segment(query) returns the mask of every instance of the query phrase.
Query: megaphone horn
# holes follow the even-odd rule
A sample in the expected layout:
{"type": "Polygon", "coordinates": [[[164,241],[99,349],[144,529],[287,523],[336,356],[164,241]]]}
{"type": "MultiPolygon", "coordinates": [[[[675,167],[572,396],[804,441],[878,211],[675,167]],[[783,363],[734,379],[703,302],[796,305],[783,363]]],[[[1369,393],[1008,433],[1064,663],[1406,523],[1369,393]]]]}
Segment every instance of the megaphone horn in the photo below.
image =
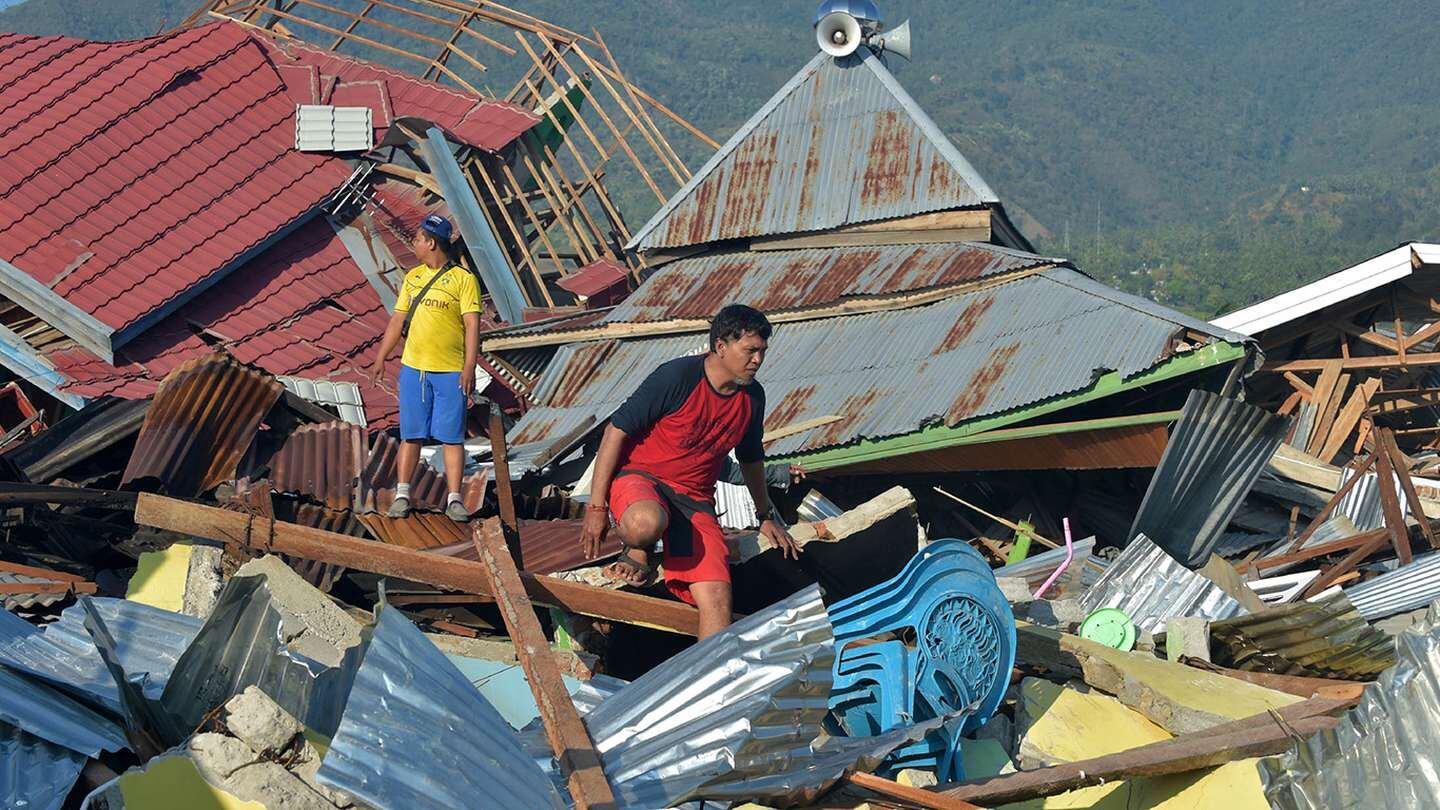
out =
{"type": "Polygon", "coordinates": [[[847,56],[855,52],[862,42],[862,31],[859,21],[848,13],[840,12],[833,12],[824,16],[815,26],[817,42],[822,51],[837,58],[847,56]]]}
{"type": "Polygon", "coordinates": [[[896,55],[907,60],[911,60],[911,41],[910,22],[906,20],[892,30],[872,37],[869,42],[878,51],[896,55]]]}

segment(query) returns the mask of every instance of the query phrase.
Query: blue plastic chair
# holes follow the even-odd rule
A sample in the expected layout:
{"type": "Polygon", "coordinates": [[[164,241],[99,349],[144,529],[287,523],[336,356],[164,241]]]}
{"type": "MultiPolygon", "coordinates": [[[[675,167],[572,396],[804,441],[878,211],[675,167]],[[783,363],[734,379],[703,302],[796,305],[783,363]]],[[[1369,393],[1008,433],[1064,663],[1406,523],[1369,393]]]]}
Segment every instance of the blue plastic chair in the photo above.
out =
{"type": "Polygon", "coordinates": [[[893,578],[830,606],[837,648],[831,697],[832,727],[848,736],[867,736],[936,717],[960,715],[924,739],[896,750],[886,759],[885,771],[890,774],[906,767],[932,768],[943,781],[964,779],[958,741],[962,735],[986,723],[1003,700],[1013,666],[1016,642],[1014,617],[987,563],[967,542],[945,538],[927,545],[893,578]]]}

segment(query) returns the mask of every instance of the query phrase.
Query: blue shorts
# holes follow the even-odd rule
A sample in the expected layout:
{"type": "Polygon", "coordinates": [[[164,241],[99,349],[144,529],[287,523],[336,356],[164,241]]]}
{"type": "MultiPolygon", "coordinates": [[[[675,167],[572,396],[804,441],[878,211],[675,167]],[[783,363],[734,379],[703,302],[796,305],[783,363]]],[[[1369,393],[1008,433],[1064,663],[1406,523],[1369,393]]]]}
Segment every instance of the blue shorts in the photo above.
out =
{"type": "Polygon", "coordinates": [[[401,439],[406,440],[424,440],[431,439],[444,444],[463,444],[467,405],[465,393],[460,388],[461,372],[426,372],[402,365],[399,377],[399,400],[401,439]]]}

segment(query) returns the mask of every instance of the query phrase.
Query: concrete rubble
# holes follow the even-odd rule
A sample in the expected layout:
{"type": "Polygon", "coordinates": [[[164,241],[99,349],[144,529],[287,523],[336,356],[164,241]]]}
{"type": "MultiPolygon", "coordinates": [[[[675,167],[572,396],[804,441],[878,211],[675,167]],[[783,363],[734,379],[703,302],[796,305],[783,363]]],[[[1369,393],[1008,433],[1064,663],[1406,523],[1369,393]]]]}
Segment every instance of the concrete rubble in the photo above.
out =
{"type": "MultiPolygon", "coordinates": [[[[1440,704],[1424,691],[1440,602],[1440,345],[1440,246],[1414,243],[1210,323],[1104,286],[1068,259],[1038,254],[993,190],[903,86],[872,2],[823,2],[868,36],[845,55],[818,52],[723,144],[627,78],[603,41],[492,3],[370,2],[342,33],[318,0],[262,0],[252,8],[209,1],[183,24],[139,45],[4,35],[0,57],[0,108],[25,111],[0,172],[13,193],[0,202],[0,388],[23,416],[0,414],[0,805],[36,808],[435,808],[489,801],[504,807],[1264,807],[1269,793],[1303,805],[1381,753],[1343,743],[1380,729],[1423,789],[1432,751],[1411,749],[1440,723],[1440,704]],[[774,324],[764,368],[766,491],[800,551],[787,561],[739,472],[716,483],[715,506],[729,549],[736,624],[699,642],[699,613],[660,584],[635,588],[606,572],[622,548],[614,531],[592,556],[579,545],[601,430],[658,363],[703,350],[714,310],[731,301],[764,309],[774,324]],[[469,523],[447,517],[448,481],[432,446],[409,483],[397,481],[398,396],[367,373],[412,255],[409,235],[432,212],[457,222],[456,261],[477,275],[486,297],[459,495],[469,523]],[[77,83],[97,63],[131,79],[60,97],[28,67],[32,52],[77,83]],[[523,79],[499,97],[471,48],[523,79]],[[135,177],[109,171],[112,146],[137,160],[135,177]],[[411,515],[387,517],[399,483],[410,485],[411,515]],[[158,252],[176,239],[195,248],[184,262],[158,252]],[[378,45],[417,72],[374,61],[378,45]]],[[[1432,806],[1378,769],[1370,793],[1405,807],[1432,806]]]]}

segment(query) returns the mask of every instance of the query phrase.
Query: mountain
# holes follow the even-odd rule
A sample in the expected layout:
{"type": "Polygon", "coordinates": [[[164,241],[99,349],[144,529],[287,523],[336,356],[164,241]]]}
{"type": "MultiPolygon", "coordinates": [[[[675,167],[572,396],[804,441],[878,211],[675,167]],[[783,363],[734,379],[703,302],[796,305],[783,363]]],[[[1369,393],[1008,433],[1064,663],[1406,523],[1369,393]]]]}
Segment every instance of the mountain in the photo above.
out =
{"type": "MultiPolygon", "coordinates": [[[[1212,315],[1409,240],[1440,237],[1432,213],[1440,199],[1440,112],[1427,78],[1440,74],[1440,53],[1424,47],[1440,20],[1422,0],[1367,4],[1338,0],[1296,2],[1157,0],[1014,0],[1001,4],[968,0],[879,0],[889,23],[912,20],[915,59],[891,62],[898,77],[998,192],[1043,252],[1072,256],[1094,275],[1203,315],[1212,315]]],[[[813,54],[812,3],[738,0],[716,5],[677,0],[515,1],[524,11],[583,32],[598,28],[631,78],[722,140],[813,54]]],[[[68,0],[31,0],[0,12],[0,29],[118,39],[152,33],[187,16],[193,7],[170,0],[117,0],[101,5],[68,0]]],[[[706,155],[694,149],[686,158],[693,169],[706,155]]]]}

